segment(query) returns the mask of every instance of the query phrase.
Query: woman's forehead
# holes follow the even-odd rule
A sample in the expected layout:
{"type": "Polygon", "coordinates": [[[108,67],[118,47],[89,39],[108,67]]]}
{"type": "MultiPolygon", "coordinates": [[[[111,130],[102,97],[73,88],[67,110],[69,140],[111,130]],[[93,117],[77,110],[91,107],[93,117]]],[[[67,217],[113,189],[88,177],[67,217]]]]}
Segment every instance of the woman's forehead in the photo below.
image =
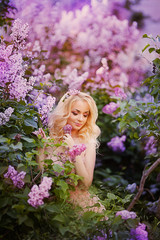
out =
{"type": "Polygon", "coordinates": [[[90,108],[88,102],[84,100],[75,100],[77,101],[73,102],[71,108],[72,110],[75,109],[82,112],[89,112],[90,110],[90,108]]]}

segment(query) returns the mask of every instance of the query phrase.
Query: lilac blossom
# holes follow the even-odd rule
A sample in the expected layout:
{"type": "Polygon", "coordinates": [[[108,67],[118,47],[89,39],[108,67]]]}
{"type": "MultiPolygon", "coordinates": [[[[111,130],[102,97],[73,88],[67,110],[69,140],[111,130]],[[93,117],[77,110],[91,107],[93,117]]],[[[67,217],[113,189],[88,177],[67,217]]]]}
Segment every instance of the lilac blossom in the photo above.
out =
{"type": "Polygon", "coordinates": [[[126,136],[124,135],[120,137],[119,136],[113,137],[110,142],[107,143],[107,146],[113,150],[113,151],[118,152],[124,152],[126,148],[125,149],[124,143],[126,140],[126,136]]]}
{"type": "Polygon", "coordinates": [[[149,138],[148,136],[147,142],[144,148],[144,149],[146,153],[146,155],[156,154],[157,152],[156,141],[154,137],[155,136],[150,136],[149,138]]]}
{"type": "Polygon", "coordinates": [[[109,104],[105,105],[102,109],[102,111],[106,114],[107,114],[111,115],[115,117],[118,116],[113,113],[117,110],[118,107],[119,109],[120,104],[119,103],[111,102],[109,104]]]}
{"type": "MultiPolygon", "coordinates": [[[[87,79],[88,75],[88,72],[83,73],[81,76],[78,76],[78,74],[77,69],[72,69],[74,70],[65,77],[64,78],[62,77],[63,78],[63,82],[64,84],[68,84],[70,89],[72,90],[75,89],[80,89],[82,84],[83,84],[83,82],[87,79]]],[[[65,71],[63,74],[65,75],[65,71]]]]}
{"type": "Polygon", "coordinates": [[[52,110],[54,103],[55,105],[56,98],[51,96],[52,95],[48,95],[48,97],[43,91],[35,94],[38,94],[37,97],[35,95],[35,100],[34,104],[36,108],[37,108],[40,115],[40,117],[44,125],[46,125],[48,120],[48,115],[51,110],[52,110]]]}
{"type": "Polygon", "coordinates": [[[23,24],[21,19],[16,19],[14,22],[12,27],[11,30],[12,31],[11,35],[10,35],[15,44],[15,46],[19,49],[23,49],[25,42],[25,40],[28,35],[29,29],[29,25],[27,23],[23,24]]]}
{"type": "Polygon", "coordinates": [[[43,198],[44,199],[49,197],[49,192],[47,192],[51,189],[52,183],[53,182],[51,177],[43,177],[41,184],[39,186],[35,185],[33,185],[33,187],[31,189],[30,193],[27,195],[29,196],[28,203],[32,206],[36,208],[39,206],[44,204],[43,198]]]}
{"type": "MultiPolygon", "coordinates": [[[[140,35],[135,22],[131,26],[128,20],[119,20],[116,16],[112,15],[109,8],[109,4],[105,4],[106,1],[99,1],[98,3],[86,4],[80,9],[75,9],[75,11],[66,11],[61,5],[55,4],[49,0],[39,3],[39,0],[24,0],[23,3],[19,4],[19,0],[15,0],[15,3],[18,10],[17,12],[17,16],[30,24],[32,29],[31,33],[29,37],[32,42],[39,40],[40,48],[48,50],[47,56],[53,59],[49,67],[54,73],[58,68],[65,84],[69,85],[69,88],[81,88],[84,81],[85,81],[85,90],[91,89],[93,90],[105,88],[109,95],[118,84],[122,89],[127,88],[131,88],[132,91],[138,86],[146,70],[146,65],[142,58],[137,59],[137,45],[140,35]],[[105,58],[110,64],[108,70],[104,65],[100,67],[102,58],[105,58]],[[60,58],[63,54],[64,59],[68,61],[68,66],[61,63],[60,58]],[[86,73],[85,80],[81,78],[86,73]],[[55,46],[56,51],[52,51],[55,46]]],[[[37,49],[39,52],[39,44],[37,49]]]]}
{"type": "Polygon", "coordinates": [[[13,52],[13,45],[11,45],[7,47],[6,46],[1,44],[0,47],[0,52],[2,56],[3,61],[0,62],[0,72],[1,78],[0,87],[3,87],[4,93],[8,95],[10,99],[17,99],[17,101],[24,100],[27,94],[30,90],[32,90],[34,82],[34,78],[33,77],[28,80],[24,77],[26,67],[24,64],[22,53],[18,52],[17,53],[13,52]]]}
{"type": "Polygon", "coordinates": [[[118,87],[117,86],[114,90],[115,96],[120,97],[122,99],[126,99],[127,95],[125,94],[123,89],[118,87]]]}
{"type": "Polygon", "coordinates": [[[26,174],[26,172],[22,171],[19,173],[10,165],[9,164],[8,171],[6,174],[4,174],[5,179],[6,178],[10,178],[13,182],[14,186],[20,188],[20,189],[24,186],[24,182],[22,181],[24,178],[26,174]]]}
{"type": "Polygon", "coordinates": [[[135,219],[137,216],[135,212],[131,212],[127,210],[121,210],[123,211],[118,211],[116,214],[116,216],[121,216],[122,218],[122,219],[126,220],[130,218],[135,219]]]}
{"type": "Polygon", "coordinates": [[[82,155],[80,154],[86,150],[86,145],[84,144],[76,144],[74,145],[73,146],[68,152],[71,158],[71,161],[75,162],[73,161],[75,161],[75,157],[79,155],[82,155]]]}
{"type": "Polygon", "coordinates": [[[71,134],[72,126],[69,124],[65,125],[63,128],[64,134],[71,134]]]}
{"type": "Polygon", "coordinates": [[[136,183],[132,183],[134,184],[128,184],[126,188],[126,190],[130,192],[131,193],[135,192],[137,186],[136,183]]]}
{"type": "Polygon", "coordinates": [[[129,239],[131,240],[135,240],[133,239],[138,240],[148,240],[148,232],[144,229],[146,229],[146,225],[142,223],[143,224],[139,223],[138,227],[135,229],[131,229],[130,234],[135,238],[129,239]]]}
{"type": "Polygon", "coordinates": [[[6,124],[6,122],[8,122],[14,110],[12,107],[7,108],[4,112],[5,113],[0,112],[0,126],[6,124]]]}

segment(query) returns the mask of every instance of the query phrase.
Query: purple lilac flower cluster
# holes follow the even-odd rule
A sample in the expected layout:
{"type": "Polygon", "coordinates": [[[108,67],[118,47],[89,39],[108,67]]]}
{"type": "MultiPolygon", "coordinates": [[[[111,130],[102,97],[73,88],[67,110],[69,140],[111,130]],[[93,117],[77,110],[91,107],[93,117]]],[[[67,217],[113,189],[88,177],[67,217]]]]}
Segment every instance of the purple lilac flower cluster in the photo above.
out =
{"type": "Polygon", "coordinates": [[[65,125],[63,128],[64,134],[71,134],[72,126],[69,124],[65,125]]]}
{"type": "Polygon", "coordinates": [[[118,152],[124,152],[126,148],[125,149],[124,143],[126,139],[126,136],[124,135],[120,137],[119,136],[113,137],[110,142],[107,143],[107,146],[113,150],[113,151],[118,152]]]}
{"type": "Polygon", "coordinates": [[[86,150],[86,145],[84,144],[77,144],[73,145],[73,146],[68,152],[70,156],[72,161],[74,162],[75,161],[75,157],[79,155],[86,150]]]}
{"type": "Polygon", "coordinates": [[[4,113],[0,112],[0,125],[4,125],[7,121],[8,122],[14,110],[12,107],[10,107],[6,109],[4,113]]]}
{"type": "Polygon", "coordinates": [[[135,212],[131,212],[127,210],[121,210],[123,211],[118,211],[116,214],[116,216],[120,216],[119,215],[123,218],[122,219],[126,220],[130,218],[135,219],[137,216],[135,212]]]}
{"type": "MultiPolygon", "coordinates": [[[[65,95],[63,101],[63,102],[69,97],[73,95],[78,95],[76,94],[80,93],[80,91],[76,89],[70,89],[65,95]]],[[[75,78],[74,77],[74,79],[75,79],[75,78]]]]}
{"type": "Polygon", "coordinates": [[[22,25],[22,20],[20,19],[16,19],[13,24],[12,28],[11,29],[12,32],[10,36],[11,36],[12,40],[15,42],[16,46],[19,50],[24,48],[25,40],[25,39],[28,35],[29,29],[29,25],[27,23],[23,24],[22,25]]]}
{"type": "Polygon", "coordinates": [[[22,21],[18,19],[14,22],[12,30],[11,36],[13,39],[13,44],[5,47],[5,43],[0,44],[0,54],[1,58],[0,65],[0,74],[1,78],[0,87],[4,88],[4,93],[8,93],[10,99],[17,99],[17,101],[24,100],[26,96],[27,93],[31,90],[32,90],[35,79],[33,76],[28,79],[24,78],[26,67],[24,63],[23,57],[21,52],[19,50],[18,44],[22,43],[22,39],[23,41],[23,45],[25,40],[24,39],[27,35],[28,28],[26,24],[22,24],[22,21]]]}
{"type": "MultiPolygon", "coordinates": [[[[110,95],[110,89],[112,89],[118,85],[122,88],[132,88],[133,91],[138,86],[140,81],[143,77],[146,67],[146,65],[142,58],[135,58],[136,54],[137,44],[140,35],[135,22],[131,26],[128,20],[121,20],[111,14],[108,1],[91,1],[91,4],[86,4],[80,9],[75,9],[75,11],[68,11],[60,5],[54,4],[49,0],[47,0],[40,4],[38,0],[23,0],[23,4],[19,4],[19,0],[14,0],[17,10],[17,16],[21,18],[32,26],[32,31],[29,36],[31,42],[37,41],[40,39],[41,48],[49,51],[46,54],[50,56],[53,61],[49,67],[55,72],[57,68],[62,75],[63,83],[64,85],[68,84],[71,89],[76,88],[80,89],[82,83],[87,79],[85,87],[87,89],[91,88],[92,90],[105,88],[110,95]],[[101,77],[100,77],[97,71],[97,76],[95,73],[100,66],[102,57],[112,62],[112,63],[109,69],[104,70],[108,73],[101,77]],[[71,60],[67,67],[62,64],[59,57],[63,46],[69,44],[70,48],[67,48],[63,53],[64,58],[71,60]],[[80,69],[81,76],[78,76],[77,69],[80,69]],[[57,48],[57,52],[51,50],[55,47],[57,48]]],[[[104,69],[101,69],[100,73],[102,73],[104,69]]]]}
{"type": "Polygon", "coordinates": [[[9,164],[8,171],[6,174],[4,174],[5,179],[6,178],[10,178],[13,182],[14,186],[20,188],[20,189],[24,186],[24,182],[22,181],[24,178],[26,174],[26,172],[22,171],[19,173],[10,165],[9,164]]]}
{"type": "Polygon", "coordinates": [[[50,95],[46,96],[46,94],[44,94],[43,92],[39,94],[36,98],[35,105],[38,109],[38,111],[40,115],[41,119],[43,123],[43,125],[47,125],[48,119],[48,113],[52,110],[54,103],[55,105],[56,98],[50,95]]]}
{"type": "Polygon", "coordinates": [[[146,145],[145,145],[144,149],[146,153],[146,155],[156,154],[157,153],[156,142],[154,136],[152,136],[148,138],[147,141],[146,145]]]}
{"type": "Polygon", "coordinates": [[[72,91],[70,95],[75,95],[74,92],[75,91],[79,91],[74,89],[80,89],[82,84],[83,84],[83,83],[87,78],[89,74],[88,72],[85,72],[79,76],[78,73],[77,69],[75,67],[71,72],[70,68],[66,68],[63,73],[63,75],[66,77],[63,77],[63,80],[64,84],[68,84],[71,92],[72,90],[73,92],[72,94],[72,91]]]}
{"type": "Polygon", "coordinates": [[[138,227],[135,229],[131,229],[130,234],[134,237],[129,240],[148,240],[148,232],[144,229],[146,229],[146,225],[142,223],[143,224],[139,223],[138,227]]]}
{"type": "Polygon", "coordinates": [[[102,110],[105,114],[109,114],[113,116],[114,117],[118,116],[114,114],[114,113],[120,105],[119,103],[111,102],[109,104],[105,105],[102,109],[102,110]]]}
{"type": "Polygon", "coordinates": [[[128,184],[126,188],[127,191],[131,193],[135,192],[135,191],[137,187],[136,183],[132,183],[134,184],[128,184]]]}
{"type": "Polygon", "coordinates": [[[48,192],[51,188],[52,182],[53,182],[51,177],[43,177],[41,184],[40,183],[39,188],[37,185],[33,185],[33,187],[31,189],[30,193],[27,195],[31,198],[28,199],[28,203],[32,206],[36,208],[39,206],[44,204],[43,198],[44,199],[49,197],[49,193],[48,192]]]}
{"type": "Polygon", "coordinates": [[[114,90],[115,96],[120,97],[122,99],[126,99],[127,97],[127,96],[124,92],[122,88],[116,87],[114,90]]]}

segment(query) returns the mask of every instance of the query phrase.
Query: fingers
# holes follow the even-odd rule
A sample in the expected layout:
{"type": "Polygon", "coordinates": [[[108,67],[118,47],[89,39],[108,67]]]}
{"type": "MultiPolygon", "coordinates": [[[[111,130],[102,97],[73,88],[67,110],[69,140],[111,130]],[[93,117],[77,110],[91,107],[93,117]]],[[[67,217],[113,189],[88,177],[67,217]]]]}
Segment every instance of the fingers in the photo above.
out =
{"type": "Polygon", "coordinates": [[[66,144],[67,142],[68,147],[70,147],[70,148],[74,145],[74,141],[70,134],[66,134],[63,136],[63,140],[66,144]]]}

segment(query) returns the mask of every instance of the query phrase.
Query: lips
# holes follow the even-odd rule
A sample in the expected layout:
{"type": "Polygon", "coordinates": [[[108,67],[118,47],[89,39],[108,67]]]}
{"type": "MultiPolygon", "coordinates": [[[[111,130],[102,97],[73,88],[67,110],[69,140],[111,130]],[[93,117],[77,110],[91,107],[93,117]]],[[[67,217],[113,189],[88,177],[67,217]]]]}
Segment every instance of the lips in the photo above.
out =
{"type": "Polygon", "coordinates": [[[83,124],[77,123],[75,123],[76,126],[81,127],[82,125],[83,124]]]}

